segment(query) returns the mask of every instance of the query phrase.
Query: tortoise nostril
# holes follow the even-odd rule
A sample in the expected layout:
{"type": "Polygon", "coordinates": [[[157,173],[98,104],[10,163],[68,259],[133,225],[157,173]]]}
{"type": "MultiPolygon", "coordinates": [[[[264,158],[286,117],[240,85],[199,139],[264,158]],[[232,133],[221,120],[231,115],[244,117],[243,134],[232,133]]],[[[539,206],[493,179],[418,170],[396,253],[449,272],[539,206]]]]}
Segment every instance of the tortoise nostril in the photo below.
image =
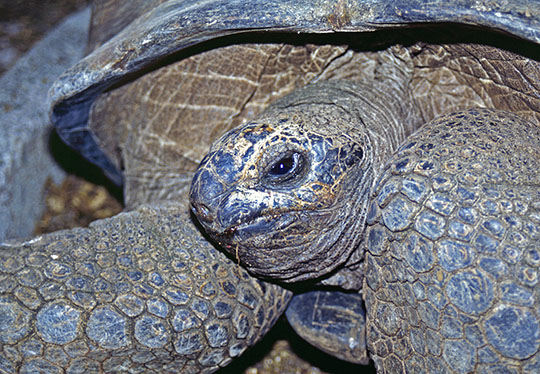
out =
{"type": "Polygon", "coordinates": [[[196,203],[192,203],[192,205],[193,211],[199,220],[202,221],[209,223],[212,223],[214,220],[211,209],[209,207],[202,203],[194,202],[196,203]]]}

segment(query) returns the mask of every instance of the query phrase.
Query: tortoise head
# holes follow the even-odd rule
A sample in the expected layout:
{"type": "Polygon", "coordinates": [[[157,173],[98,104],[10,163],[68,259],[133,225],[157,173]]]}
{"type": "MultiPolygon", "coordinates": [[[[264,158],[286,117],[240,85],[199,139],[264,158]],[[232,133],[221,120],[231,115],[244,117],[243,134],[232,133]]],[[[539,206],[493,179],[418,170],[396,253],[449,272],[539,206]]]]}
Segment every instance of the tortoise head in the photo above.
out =
{"type": "Polygon", "coordinates": [[[318,277],[330,271],[346,260],[356,245],[363,226],[368,197],[373,182],[372,151],[368,137],[361,134],[362,124],[357,116],[328,99],[317,96],[317,86],[312,86],[295,95],[279,101],[256,120],[230,131],[215,142],[197,170],[192,184],[190,196],[193,211],[208,233],[252,272],[258,275],[284,281],[295,281],[318,277]]]}

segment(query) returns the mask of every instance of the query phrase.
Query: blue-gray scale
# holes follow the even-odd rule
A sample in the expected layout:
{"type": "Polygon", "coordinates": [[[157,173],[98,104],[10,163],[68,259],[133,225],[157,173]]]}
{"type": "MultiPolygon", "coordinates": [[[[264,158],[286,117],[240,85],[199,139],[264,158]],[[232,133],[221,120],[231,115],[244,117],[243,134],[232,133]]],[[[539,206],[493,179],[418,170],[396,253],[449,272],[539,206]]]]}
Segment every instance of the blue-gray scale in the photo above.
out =
{"type": "MultiPolygon", "coordinates": [[[[540,348],[540,322],[536,306],[539,295],[535,289],[539,279],[540,252],[531,244],[537,239],[538,222],[527,217],[537,213],[538,208],[529,202],[540,197],[534,187],[518,193],[515,188],[499,188],[503,174],[491,171],[478,185],[455,184],[455,177],[466,172],[467,164],[446,164],[443,174],[438,170],[444,163],[433,162],[431,166],[434,178],[428,179],[427,192],[419,193],[417,181],[425,175],[425,161],[416,160],[417,165],[409,166],[421,134],[397,154],[391,177],[386,174],[381,178],[384,182],[377,186],[376,206],[370,206],[368,217],[367,246],[370,250],[367,260],[367,301],[371,303],[370,292],[378,292],[383,283],[372,279],[370,264],[376,264],[376,272],[387,274],[402,274],[402,268],[383,258],[390,251],[403,251],[407,265],[417,273],[415,281],[411,282],[413,297],[408,299],[394,298],[395,316],[413,304],[421,318],[408,331],[408,338],[415,353],[423,357],[424,365],[432,362],[429,372],[447,372],[448,368],[457,373],[529,372],[536,372],[540,367],[538,356],[540,348]],[[397,169],[403,170],[407,181],[401,185],[394,178],[397,169]],[[430,360],[429,355],[443,358],[442,364],[430,360]],[[399,234],[406,228],[414,228],[414,232],[407,231],[405,235],[399,234]],[[501,357],[509,361],[501,365],[501,357]],[[415,199],[424,202],[416,205],[415,199]]],[[[388,334],[384,318],[374,325],[373,335],[380,329],[382,335],[388,334]]],[[[444,143],[433,142],[434,131],[429,139],[431,143],[444,148],[444,143]]],[[[399,277],[397,286],[411,281],[399,277]]]]}

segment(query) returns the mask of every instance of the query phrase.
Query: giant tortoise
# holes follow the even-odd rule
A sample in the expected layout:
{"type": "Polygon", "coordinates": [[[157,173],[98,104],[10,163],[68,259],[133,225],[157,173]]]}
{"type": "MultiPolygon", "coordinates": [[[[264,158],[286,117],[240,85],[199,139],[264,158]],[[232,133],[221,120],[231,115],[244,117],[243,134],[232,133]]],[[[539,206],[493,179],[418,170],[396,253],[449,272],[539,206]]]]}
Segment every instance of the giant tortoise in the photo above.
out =
{"type": "Polygon", "coordinates": [[[184,372],[211,372],[228,363],[265,333],[286,308],[293,290],[316,290],[295,296],[287,312],[291,324],[312,343],[349,361],[366,362],[365,342],[379,372],[539,372],[540,324],[538,286],[540,204],[538,168],[540,157],[539,70],[540,12],[533,0],[498,4],[490,1],[280,1],[277,5],[262,1],[96,0],[88,56],[58,79],[51,91],[52,118],[61,137],[124,187],[127,212],[84,228],[4,243],[0,256],[0,370],[6,372],[184,372]],[[204,237],[189,214],[188,191],[192,210],[212,239],[204,237]],[[214,144],[204,158],[213,140],[238,125],[214,144]],[[229,258],[215,247],[221,246],[231,253],[229,258]],[[191,178],[202,159],[192,185],[191,178]]]}

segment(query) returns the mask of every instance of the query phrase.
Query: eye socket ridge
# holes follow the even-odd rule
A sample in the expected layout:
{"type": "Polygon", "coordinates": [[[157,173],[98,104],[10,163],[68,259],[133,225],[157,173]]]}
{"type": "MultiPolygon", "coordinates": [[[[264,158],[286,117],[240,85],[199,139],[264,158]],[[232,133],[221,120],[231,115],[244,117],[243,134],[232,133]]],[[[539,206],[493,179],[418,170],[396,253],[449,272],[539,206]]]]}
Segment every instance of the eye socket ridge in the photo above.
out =
{"type": "Polygon", "coordinates": [[[303,172],[306,163],[304,157],[301,153],[297,152],[292,152],[286,154],[282,156],[276,161],[272,165],[268,171],[267,171],[265,179],[273,183],[279,183],[292,180],[303,172]]]}

